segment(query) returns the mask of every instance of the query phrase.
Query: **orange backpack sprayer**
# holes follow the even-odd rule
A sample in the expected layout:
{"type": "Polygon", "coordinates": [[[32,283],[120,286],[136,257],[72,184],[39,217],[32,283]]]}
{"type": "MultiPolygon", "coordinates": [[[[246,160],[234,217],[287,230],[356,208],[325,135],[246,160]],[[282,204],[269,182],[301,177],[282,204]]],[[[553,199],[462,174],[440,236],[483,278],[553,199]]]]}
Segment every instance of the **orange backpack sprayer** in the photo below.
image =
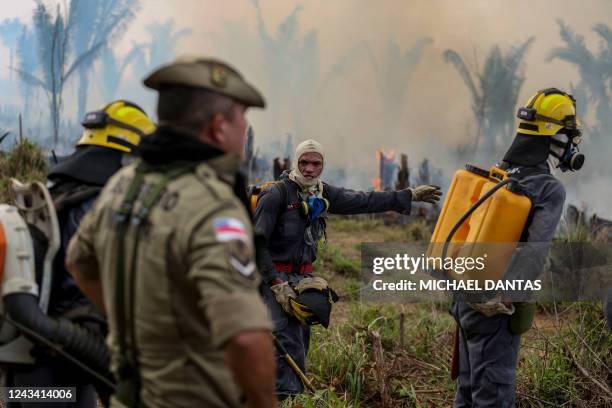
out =
{"type": "Polygon", "coordinates": [[[485,257],[485,267],[482,271],[468,268],[463,274],[450,270],[448,275],[455,279],[500,279],[504,273],[513,251],[520,239],[531,209],[531,200],[520,192],[515,178],[509,177],[505,171],[495,166],[491,167],[488,171],[467,164],[465,169],[458,170],[454,176],[432,237],[427,256],[432,257],[441,257],[443,262],[448,257],[455,259],[461,257],[485,257]]]}
{"type": "MultiPolygon", "coordinates": [[[[530,199],[518,191],[517,179],[510,177],[504,170],[494,166],[487,171],[467,164],[465,170],[458,170],[453,177],[450,188],[430,242],[427,255],[431,257],[440,257],[443,263],[447,257],[455,259],[461,257],[486,258],[484,270],[467,269],[463,274],[453,270],[448,270],[448,277],[459,280],[466,279],[476,279],[480,281],[488,279],[496,280],[502,278],[515,248],[520,239],[532,207],[530,199]]],[[[517,335],[530,328],[535,308],[532,303],[527,307],[522,307],[523,312],[516,311],[512,319],[517,318],[515,323],[511,322],[511,329],[517,335]],[[514,324],[519,325],[518,329],[512,329],[514,324]],[[523,313],[531,314],[524,318],[523,313]]],[[[454,337],[450,376],[452,380],[456,380],[459,373],[459,326],[457,323],[454,337]]]]}

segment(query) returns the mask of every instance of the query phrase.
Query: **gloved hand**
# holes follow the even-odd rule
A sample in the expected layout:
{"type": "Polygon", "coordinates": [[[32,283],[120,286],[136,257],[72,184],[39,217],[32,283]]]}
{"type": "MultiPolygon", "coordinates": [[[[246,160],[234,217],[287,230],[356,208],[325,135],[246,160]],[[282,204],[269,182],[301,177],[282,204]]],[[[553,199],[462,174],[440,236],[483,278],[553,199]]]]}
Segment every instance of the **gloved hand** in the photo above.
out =
{"type": "Polygon", "coordinates": [[[473,309],[483,314],[488,317],[500,314],[512,315],[516,309],[512,303],[508,304],[502,302],[500,298],[496,296],[496,298],[480,303],[468,302],[468,305],[473,309]]]}
{"type": "Polygon", "coordinates": [[[291,314],[292,310],[289,301],[290,298],[296,299],[297,295],[293,288],[289,284],[288,282],[283,282],[270,287],[275,296],[276,300],[280,305],[286,313],[291,314]]]}
{"type": "Polygon", "coordinates": [[[329,287],[328,282],[324,279],[320,277],[308,277],[301,280],[295,287],[295,293],[298,295],[306,291],[310,290],[314,290],[325,293],[329,293],[330,300],[333,302],[338,302],[339,298],[335,291],[329,287]]]}
{"type": "Polygon", "coordinates": [[[412,198],[413,201],[421,201],[433,204],[440,200],[440,197],[442,193],[439,186],[431,185],[421,185],[414,188],[411,188],[412,198]]]}

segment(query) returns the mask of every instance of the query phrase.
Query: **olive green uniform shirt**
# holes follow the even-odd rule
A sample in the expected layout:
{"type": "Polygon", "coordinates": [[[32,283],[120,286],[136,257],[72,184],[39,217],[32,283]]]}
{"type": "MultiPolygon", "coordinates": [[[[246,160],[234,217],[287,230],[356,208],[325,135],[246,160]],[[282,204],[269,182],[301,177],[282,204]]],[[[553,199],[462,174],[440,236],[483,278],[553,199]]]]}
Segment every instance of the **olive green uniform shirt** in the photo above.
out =
{"type": "MultiPolygon", "coordinates": [[[[135,334],[141,380],[141,399],[149,407],[241,407],[242,394],[225,364],[223,346],[227,340],[240,333],[255,330],[271,330],[272,326],[258,292],[259,277],[255,267],[255,258],[250,219],[245,208],[233,192],[234,175],[238,166],[238,157],[224,155],[200,164],[192,171],[169,182],[164,193],[149,215],[149,222],[144,225],[139,245],[136,267],[135,334]]],[[[110,329],[108,342],[112,355],[112,368],[116,375],[119,355],[116,315],[116,213],[135,174],[137,161],[119,171],[109,182],[92,209],[83,220],[69,247],[68,262],[73,263],[84,276],[101,279],[110,329]]],[[[145,181],[134,207],[136,213],[147,191],[161,179],[159,172],[145,175],[145,181]]],[[[134,227],[130,224],[125,239],[126,274],[134,249],[134,227]]],[[[114,397],[111,406],[122,406],[114,397]]]]}

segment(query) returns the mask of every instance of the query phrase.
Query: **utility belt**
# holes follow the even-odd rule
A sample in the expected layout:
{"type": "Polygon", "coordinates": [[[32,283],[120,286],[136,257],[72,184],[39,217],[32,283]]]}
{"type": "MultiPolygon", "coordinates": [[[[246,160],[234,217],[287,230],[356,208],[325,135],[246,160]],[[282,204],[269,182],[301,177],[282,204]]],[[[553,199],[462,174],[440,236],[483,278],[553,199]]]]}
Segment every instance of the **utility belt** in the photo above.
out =
{"type": "Polygon", "coordinates": [[[296,273],[300,275],[304,275],[307,274],[312,273],[313,269],[312,263],[299,264],[276,262],[274,264],[277,271],[289,274],[290,273],[296,273]]]}

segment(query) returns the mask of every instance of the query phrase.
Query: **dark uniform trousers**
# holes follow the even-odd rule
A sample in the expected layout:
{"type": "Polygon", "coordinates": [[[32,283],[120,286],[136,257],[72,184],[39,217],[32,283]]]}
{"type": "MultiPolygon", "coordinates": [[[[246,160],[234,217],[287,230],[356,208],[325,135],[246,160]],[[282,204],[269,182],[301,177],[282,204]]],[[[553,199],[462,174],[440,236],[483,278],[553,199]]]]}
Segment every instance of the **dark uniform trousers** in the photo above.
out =
{"type": "Polygon", "coordinates": [[[454,302],[451,307],[451,312],[459,325],[459,344],[460,350],[458,387],[454,403],[454,408],[463,408],[467,407],[480,408],[488,407],[495,408],[513,407],[515,402],[515,379],[520,341],[521,336],[512,334],[509,329],[511,316],[500,314],[488,317],[473,309],[466,303],[454,302]]]}
{"type": "MultiPolygon", "coordinates": [[[[295,318],[285,313],[282,308],[276,300],[273,293],[268,285],[262,285],[261,289],[264,302],[268,308],[273,322],[274,327],[273,331],[276,338],[287,350],[301,370],[305,372],[306,368],[306,357],[309,351],[310,339],[310,326],[302,324],[295,318]]],[[[299,394],[304,391],[304,387],[299,377],[280,354],[276,352],[277,376],[277,383],[276,388],[281,398],[291,395],[299,394]]],[[[301,275],[294,273],[285,274],[286,280],[292,284],[296,284],[301,280],[312,275],[309,274],[301,275]]]]}

